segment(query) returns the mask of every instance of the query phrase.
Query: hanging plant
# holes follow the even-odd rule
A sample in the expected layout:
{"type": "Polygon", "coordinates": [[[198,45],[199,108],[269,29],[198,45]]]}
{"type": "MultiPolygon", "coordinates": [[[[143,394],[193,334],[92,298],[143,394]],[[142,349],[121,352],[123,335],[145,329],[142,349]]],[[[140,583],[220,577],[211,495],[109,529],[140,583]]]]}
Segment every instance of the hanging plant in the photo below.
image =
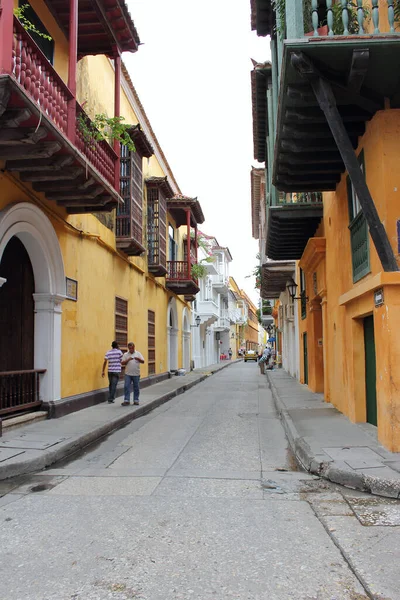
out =
{"type": "Polygon", "coordinates": [[[13,9],[13,12],[15,16],[20,22],[23,28],[27,31],[35,34],[47,40],[52,41],[52,37],[40,31],[25,15],[25,11],[31,8],[29,4],[25,4],[21,6],[13,9]]]}
{"type": "Polygon", "coordinates": [[[193,263],[191,267],[191,272],[192,276],[196,279],[200,279],[204,277],[207,273],[207,269],[205,265],[200,263],[193,263]]]}
{"type": "Polygon", "coordinates": [[[84,113],[80,113],[77,118],[78,127],[81,133],[85,144],[93,148],[97,142],[104,141],[112,142],[117,141],[121,144],[127,147],[128,151],[135,152],[136,148],[129,134],[130,125],[123,123],[125,117],[109,117],[104,113],[96,114],[92,120],[84,113]]]}

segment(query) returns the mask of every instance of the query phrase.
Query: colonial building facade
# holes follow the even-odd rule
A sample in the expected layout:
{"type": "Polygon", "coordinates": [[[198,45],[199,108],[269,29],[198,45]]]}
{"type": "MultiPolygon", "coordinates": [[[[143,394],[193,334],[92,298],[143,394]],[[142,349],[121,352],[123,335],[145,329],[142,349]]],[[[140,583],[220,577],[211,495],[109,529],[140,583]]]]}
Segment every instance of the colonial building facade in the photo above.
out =
{"type": "Polygon", "coordinates": [[[400,452],[400,372],[398,368],[400,341],[398,334],[400,293],[399,255],[400,251],[398,141],[400,122],[400,87],[396,70],[400,60],[400,41],[398,15],[393,2],[366,1],[353,6],[348,3],[287,1],[275,11],[276,5],[269,0],[252,1],[252,25],[259,35],[271,35],[271,62],[256,66],[252,75],[255,157],[265,163],[267,184],[265,242],[267,255],[275,264],[264,263],[262,270],[263,295],[280,297],[282,341],[283,347],[299,344],[299,379],[314,391],[319,392],[353,421],[368,423],[389,450],[400,452]],[[294,309],[293,321],[297,340],[285,328],[285,309],[291,302],[294,309]]]}
{"type": "Polygon", "coordinates": [[[180,367],[191,368],[191,303],[199,288],[191,266],[197,261],[197,225],[205,220],[198,200],[183,196],[120,57],[124,51],[135,52],[141,41],[124,1],[97,0],[87,3],[31,0],[26,16],[40,33],[30,35],[15,15],[13,0],[1,0],[0,21],[0,418],[43,405],[53,417],[105,399],[101,367],[103,355],[115,338],[123,350],[131,339],[146,358],[142,370],[143,384],[159,380],[180,367]],[[99,139],[91,125],[102,114],[117,121],[123,116],[131,144],[117,139],[99,139]]]}

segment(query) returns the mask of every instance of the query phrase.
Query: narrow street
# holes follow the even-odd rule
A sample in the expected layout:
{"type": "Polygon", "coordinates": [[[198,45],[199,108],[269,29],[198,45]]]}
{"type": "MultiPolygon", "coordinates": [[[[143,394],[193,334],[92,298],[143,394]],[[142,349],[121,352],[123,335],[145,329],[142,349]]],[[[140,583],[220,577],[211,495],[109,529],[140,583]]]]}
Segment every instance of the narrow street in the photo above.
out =
{"type": "MultiPolygon", "coordinates": [[[[300,471],[290,453],[266,383],[255,363],[237,363],[115,433],[78,456],[43,472],[0,483],[0,566],[0,599],[5,600],[117,600],[233,599],[237,600],[280,599],[323,600],[356,600],[365,598],[400,599],[398,587],[399,527],[387,520],[400,504],[380,498],[378,519],[366,521],[373,497],[335,486],[300,471]],[[389,548],[390,558],[381,547],[389,548]]],[[[115,411],[127,410],[117,401],[115,411]]]]}

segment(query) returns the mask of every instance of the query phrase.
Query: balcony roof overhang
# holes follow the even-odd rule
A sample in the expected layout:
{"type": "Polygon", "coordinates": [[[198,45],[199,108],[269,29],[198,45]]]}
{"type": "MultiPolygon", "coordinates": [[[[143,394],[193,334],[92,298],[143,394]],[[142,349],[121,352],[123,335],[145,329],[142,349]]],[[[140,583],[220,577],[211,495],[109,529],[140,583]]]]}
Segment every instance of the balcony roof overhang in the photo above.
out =
{"type": "Polygon", "coordinates": [[[271,0],[251,0],[251,29],[256,31],[258,36],[262,36],[273,35],[275,24],[275,12],[273,9],[271,0]]]}
{"type": "Polygon", "coordinates": [[[134,144],[136,149],[142,157],[150,158],[154,153],[153,147],[147,137],[140,124],[138,124],[129,129],[128,132],[134,144]]]}
{"type": "Polygon", "coordinates": [[[264,63],[255,63],[254,68],[251,74],[252,112],[253,124],[253,149],[255,161],[266,162],[266,142],[268,134],[268,117],[267,94],[268,87],[272,76],[272,67],[269,61],[264,63]]]}
{"type": "Polygon", "coordinates": [[[273,182],[277,189],[286,192],[333,191],[345,169],[344,164],[324,114],[319,106],[309,81],[301,75],[295,65],[300,52],[315,65],[322,77],[330,81],[339,111],[354,149],[358,147],[359,139],[365,132],[366,122],[385,106],[385,98],[389,99],[391,108],[400,108],[400,82],[393,74],[400,71],[400,36],[384,34],[373,36],[307,37],[296,40],[285,40],[281,74],[280,102],[278,114],[273,176],[273,182]],[[353,88],[350,80],[357,51],[367,57],[362,66],[362,80],[358,90],[353,88]]]}
{"type": "Polygon", "coordinates": [[[190,225],[193,227],[204,222],[204,217],[201,206],[197,198],[191,198],[177,193],[176,195],[167,199],[167,208],[171,215],[174,219],[177,226],[182,226],[187,224],[187,211],[190,210],[190,225]]]}
{"type": "Polygon", "coordinates": [[[287,282],[293,277],[296,269],[296,265],[294,261],[270,261],[262,265],[261,280],[261,299],[279,298],[280,294],[286,289],[287,282]]]}
{"type": "Polygon", "coordinates": [[[167,176],[163,177],[159,177],[153,176],[154,177],[149,177],[145,179],[146,186],[150,188],[158,188],[164,196],[166,198],[173,196],[173,191],[171,186],[169,183],[167,176]]]}
{"type": "Polygon", "coordinates": [[[309,239],[314,236],[323,216],[323,202],[316,204],[292,204],[280,206],[273,206],[269,207],[269,212],[266,251],[267,256],[276,260],[295,260],[300,259],[309,239]]]}
{"type": "MultiPolygon", "coordinates": [[[[111,57],[120,52],[136,52],[140,44],[140,40],[135,26],[124,0],[80,0],[78,10],[78,57],[89,55],[104,54],[111,57]]],[[[69,23],[70,7],[69,0],[46,0],[47,5],[67,38],[69,37],[69,23]]]]}
{"type": "Polygon", "coordinates": [[[260,215],[261,202],[263,201],[263,183],[265,186],[265,170],[262,168],[256,168],[252,167],[251,174],[251,202],[252,224],[252,235],[254,239],[259,239],[260,215]]]}

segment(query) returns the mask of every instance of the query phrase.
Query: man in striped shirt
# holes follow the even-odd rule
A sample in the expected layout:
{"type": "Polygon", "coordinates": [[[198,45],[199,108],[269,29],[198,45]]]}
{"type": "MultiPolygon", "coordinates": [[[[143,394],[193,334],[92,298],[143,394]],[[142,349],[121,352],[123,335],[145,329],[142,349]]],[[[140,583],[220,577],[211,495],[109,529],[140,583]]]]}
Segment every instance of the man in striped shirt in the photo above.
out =
{"type": "Polygon", "coordinates": [[[119,349],[117,341],[112,341],[112,349],[108,351],[105,355],[104,360],[102,371],[102,377],[105,378],[105,368],[108,361],[109,396],[108,403],[115,403],[116,390],[120,374],[121,374],[121,359],[123,355],[122,351],[119,349]]]}

